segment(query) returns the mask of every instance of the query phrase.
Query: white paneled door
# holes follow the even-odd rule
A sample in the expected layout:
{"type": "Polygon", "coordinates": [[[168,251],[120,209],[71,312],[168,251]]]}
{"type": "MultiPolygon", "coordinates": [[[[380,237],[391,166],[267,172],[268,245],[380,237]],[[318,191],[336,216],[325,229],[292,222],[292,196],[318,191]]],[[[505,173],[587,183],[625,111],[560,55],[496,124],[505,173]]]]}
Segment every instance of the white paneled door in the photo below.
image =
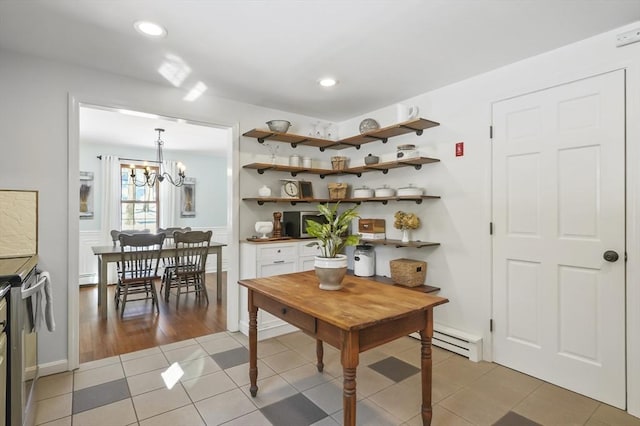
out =
{"type": "Polygon", "coordinates": [[[499,102],[493,105],[493,264],[494,358],[496,362],[620,408],[625,408],[625,126],[624,71],[616,71],[499,102]]]}

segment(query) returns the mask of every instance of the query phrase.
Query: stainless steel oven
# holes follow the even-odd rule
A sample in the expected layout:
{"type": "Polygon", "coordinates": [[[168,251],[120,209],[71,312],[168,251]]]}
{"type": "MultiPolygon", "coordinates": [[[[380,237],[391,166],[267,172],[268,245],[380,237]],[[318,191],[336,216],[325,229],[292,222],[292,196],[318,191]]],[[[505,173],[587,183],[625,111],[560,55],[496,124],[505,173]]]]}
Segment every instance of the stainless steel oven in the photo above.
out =
{"type": "Polygon", "coordinates": [[[5,426],[7,419],[7,389],[8,361],[7,357],[8,351],[8,346],[7,331],[6,327],[8,323],[7,304],[6,296],[10,290],[10,286],[6,285],[2,285],[0,288],[0,426],[5,426]]]}
{"type": "Polygon", "coordinates": [[[30,426],[34,424],[35,418],[35,401],[33,397],[35,385],[38,378],[37,347],[37,338],[34,312],[36,299],[44,287],[45,279],[40,277],[36,268],[37,256],[0,259],[0,271],[5,272],[8,264],[15,267],[15,272],[10,275],[0,274],[1,281],[9,284],[10,288],[7,299],[8,305],[8,325],[6,326],[8,347],[7,366],[7,393],[6,406],[7,412],[6,419],[7,425],[16,426],[30,426]]]}

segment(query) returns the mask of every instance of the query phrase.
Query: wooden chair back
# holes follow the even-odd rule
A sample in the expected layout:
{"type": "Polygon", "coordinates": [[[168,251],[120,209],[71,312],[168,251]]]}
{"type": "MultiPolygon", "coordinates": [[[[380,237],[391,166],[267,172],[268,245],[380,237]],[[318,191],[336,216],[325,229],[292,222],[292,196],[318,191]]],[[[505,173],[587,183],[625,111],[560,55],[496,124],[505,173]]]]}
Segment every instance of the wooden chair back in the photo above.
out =
{"type": "Polygon", "coordinates": [[[175,272],[178,276],[186,274],[204,274],[208,252],[212,235],[212,231],[191,231],[183,232],[175,231],[173,237],[176,245],[175,268],[175,272]]]}
{"type": "Polygon", "coordinates": [[[122,234],[127,234],[131,235],[140,234],[149,234],[150,232],[151,231],[147,229],[143,230],[115,230],[115,229],[110,231],[111,239],[112,237],[113,246],[115,246],[119,241],[119,235],[122,234]]]}
{"type": "Polygon", "coordinates": [[[119,238],[122,256],[120,264],[122,269],[121,274],[121,279],[122,283],[140,281],[147,281],[152,279],[159,278],[158,273],[158,268],[161,256],[161,251],[165,238],[165,234],[151,234],[147,233],[139,234],[133,234],[120,233],[119,238]]]}
{"type": "Polygon", "coordinates": [[[169,227],[165,228],[158,228],[158,233],[164,233],[166,238],[165,243],[168,244],[173,244],[174,232],[186,232],[191,231],[192,227],[169,227]]]}

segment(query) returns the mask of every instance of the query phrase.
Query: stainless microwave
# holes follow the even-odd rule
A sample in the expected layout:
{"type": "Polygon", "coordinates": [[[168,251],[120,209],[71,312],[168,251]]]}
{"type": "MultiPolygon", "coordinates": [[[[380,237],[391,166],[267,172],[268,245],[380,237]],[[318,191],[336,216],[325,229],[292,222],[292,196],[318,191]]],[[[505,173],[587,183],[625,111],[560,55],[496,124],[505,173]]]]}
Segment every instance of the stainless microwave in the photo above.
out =
{"type": "Polygon", "coordinates": [[[285,235],[294,238],[312,238],[307,232],[307,220],[312,220],[317,222],[326,223],[326,218],[317,211],[284,211],[282,219],[285,235]]]}

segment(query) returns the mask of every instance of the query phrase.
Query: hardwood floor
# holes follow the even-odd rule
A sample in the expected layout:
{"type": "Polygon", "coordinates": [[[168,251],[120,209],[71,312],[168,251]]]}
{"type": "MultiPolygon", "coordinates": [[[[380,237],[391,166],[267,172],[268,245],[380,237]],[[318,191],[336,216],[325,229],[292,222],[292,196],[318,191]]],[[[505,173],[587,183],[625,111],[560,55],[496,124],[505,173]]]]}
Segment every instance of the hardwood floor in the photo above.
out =
{"type": "MultiPolygon", "coordinates": [[[[180,304],[176,308],[176,296],[172,295],[167,303],[160,297],[160,315],[155,314],[150,300],[127,303],[123,318],[120,317],[120,311],[115,309],[114,296],[115,285],[108,286],[108,317],[105,321],[99,318],[97,306],[97,286],[80,286],[79,309],[80,320],[79,327],[80,349],[80,363],[109,357],[226,330],[226,273],[223,273],[223,282],[222,301],[216,301],[216,274],[207,274],[206,281],[210,303],[196,301],[195,294],[181,295],[180,304]]],[[[160,287],[159,282],[157,286],[159,292],[160,287]]]]}

